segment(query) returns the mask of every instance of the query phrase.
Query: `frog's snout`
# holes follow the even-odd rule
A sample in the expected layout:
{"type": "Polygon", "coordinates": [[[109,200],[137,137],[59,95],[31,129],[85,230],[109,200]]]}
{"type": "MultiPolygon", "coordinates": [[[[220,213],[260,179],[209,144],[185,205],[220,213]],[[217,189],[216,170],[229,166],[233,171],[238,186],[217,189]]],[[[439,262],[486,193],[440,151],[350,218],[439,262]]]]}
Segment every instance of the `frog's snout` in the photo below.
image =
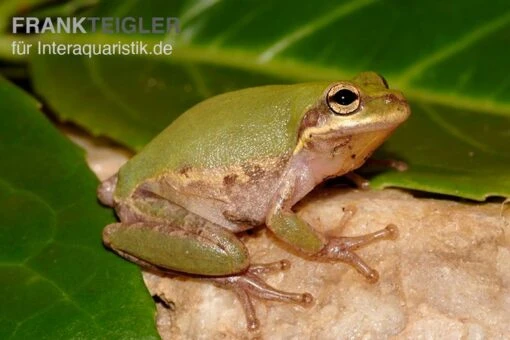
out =
{"type": "Polygon", "coordinates": [[[409,104],[404,96],[401,92],[397,91],[393,91],[384,96],[384,103],[389,106],[393,107],[392,111],[394,112],[395,118],[397,118],[399,124],[404,121],[410,116],[411,110],[409,104]]]}
{"type": "Polygon", "coordinates": [[[405,98],[402,93],[396,91],[394,92],[393,92],[386,94],[384,98],[386,103],[388,104],[391,103],[398,103],[403,104],[408,106],[407,100],[405,98]]]}

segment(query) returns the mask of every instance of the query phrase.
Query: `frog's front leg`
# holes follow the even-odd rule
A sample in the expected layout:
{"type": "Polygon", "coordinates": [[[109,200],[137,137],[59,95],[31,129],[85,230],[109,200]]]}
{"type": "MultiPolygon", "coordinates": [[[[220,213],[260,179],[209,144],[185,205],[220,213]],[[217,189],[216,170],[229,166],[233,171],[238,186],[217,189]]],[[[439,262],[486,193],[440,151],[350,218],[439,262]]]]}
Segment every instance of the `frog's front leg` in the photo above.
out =
{"type": "MultiPolygon", "coordinates": [[[[268,226],[279,238],[295,247],[310,256],[325,259],[342,261],[352,266],[369,281],[373,283],[377,281],[379,276],[377,272],[365,263],[354,251],[359,248],[382,239],[395,239],[399,233],[395,225],[389,225],[385,228],[369,234],[355,237],[328,237],[319,233],[313,229],[313,227],[303,220],[292,211],[292,206],[304,194],[297,192],[299,187],[306,187],[306,176],[293,176],[284,180],[279,192],[273,201],[273,205],[266,222],[268,226]]],[[[342,219],[342,226],[345,225],[353,214],[353,211],[348,211],[346,217],[342,219]]]]}
{"type": "Polygon", "coordinates": [[[248,251],[242,242],[231,232],[205,219],[167,201],[155,198],[147,198],[134,203],[135,209],[118,206],[117,208],[123,222],[108,225],[103,232],[104,244],[123,257],[147,269],[162,273],[177,273],[190,274],[197,278],[210,281],[216,285],[232,290],[240,300],[246,316],[248,328],[252,330],[257,329],[259,325],[251,298],[288,302],[306,305],[313,301],[309,293],[301,294],[284,292],[267,285],[258,275],[265,272],[288,269],[289,261],[283,261],[262,265],[250,265],[248,251]],[[140,216],[141,209],[150,215],[140,216]]]}

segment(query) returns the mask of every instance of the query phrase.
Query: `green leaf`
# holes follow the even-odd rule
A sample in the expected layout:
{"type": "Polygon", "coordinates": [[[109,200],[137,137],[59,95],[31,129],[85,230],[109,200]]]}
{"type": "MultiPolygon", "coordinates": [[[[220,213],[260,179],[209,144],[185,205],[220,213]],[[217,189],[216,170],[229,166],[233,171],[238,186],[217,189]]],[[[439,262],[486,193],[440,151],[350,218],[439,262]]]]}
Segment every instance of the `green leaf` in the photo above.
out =
{"type": "Polygon", "coordinates": [[[417,102],[414,106],[414,116],[388,140],[377,154],[378,158],[397,158],[407,162],[410,168],[405,172],[388,171],[371,179],[371,186],[378,188],[394,186],[468,198],[478,200],[482,200],[488,196],[509,196],[510,190],[510,149],[508,145],[510,134],[510,118],[502,116],[488,116],[465,110],[417,102]],[[427,135],[415,131],[429,132],[427,135]]]}
{"type": "Polygon", "coordinates": [[[65,56],[31,55],[34,87],[62,120],[76,122],[95,134],[108,136],[137,151],[177,116],[192,105],[212,95],[230,90],[263,84],[328,79],[335,80],[348,78],[363,70],[373,70],[385,75],[391,86],[403,90],[412,105],[413,116],[381,150],[382,155],[390,153],[409,162],[411,170],[403,173],[384,172],[374,178],[374,186],[399,186],[482,200],[489,195],[510,196],[509,158],[506,145],[510,128],[510,84],[506,70],[510,69],[510,59],[506,50],[510,25],[510,11],[507,0],[492,1],[489,7],[483,0],[469,0],[452,3],[423,0],[411,3],[404,0],[313,1],[246,2],[232,1],[153,1],[149,7],[144,1],[137,0],[127,3],[102,1],[91,16],[143,17],[147,24],[152,16],[180,17],[182,30],[179,34],[155,35],[89,34],[84,36],[68,35],[57,40],[64,43],[108,43],[144,41],[151,45],[162,41],[172,43],[174,52],[171,56],[137,55],[79,57],[75,55],[65,56]]]}
{"type": "Polygon", "coordinates": [[[94,193],[97,186],[97,180],[85,164],[83,152],[58,133],[38,110],[36,101],[0,77],[0,109],[2,116],[0,127],[0,152],[3,156],[0,171],[0,285],[0,339],[29,339],[110,338],[119,339],[148,337],[157,338],[153,318],[154,312],[150,296],[145,289],[138,268],[106,251],[101,243],[101,229],[115,220],[110,209],[105,209],[98,204],[94,193]]]}
{"type": "Polygon", "coordinates": [[[32,7],[36,7],[45,4],[52,0],[3,0],[0,4],[0,32],[2,33],[9,27],[10,23],[10,17],[16,13],[23,12],[32,7]]]}

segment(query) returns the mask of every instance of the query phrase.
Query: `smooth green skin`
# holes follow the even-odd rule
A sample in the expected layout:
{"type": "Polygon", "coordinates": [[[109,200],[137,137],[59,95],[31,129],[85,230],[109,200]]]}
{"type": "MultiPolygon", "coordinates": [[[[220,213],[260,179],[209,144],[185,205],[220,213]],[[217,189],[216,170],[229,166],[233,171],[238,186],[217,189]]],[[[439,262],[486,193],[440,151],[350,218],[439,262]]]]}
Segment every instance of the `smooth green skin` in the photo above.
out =
{"type": "Polygon", "coordinates": [[[181,168],[187,166],[202,168],[212,168],[245,162],[252,159],[282,155],[291,152],[296,145],[299,123],[309,107],[315,104],[331,82],[319,82],[291,85],[274,85],[244,89],[215,96],[196,105],[183,114],[157,136],[137,155],[120,169],[119,180],[115,194],[117,199],[126,199],[139,184],[168,171],[177,171],[181,168]]]}
{"type": "MultiPolygon", "coordinates": [[[[326,103],[326,92],[336,83],[322,82],[280,86],[268,86],[241,90],[214,97],[199,104],[187,111],[120,169],[112,201],[122,222],[107,226],[104,233],[104,243],[132,261],[181,272],[213,276],[239,273],[249,267],[249,256],[245,247],[231,232],[199,215],[174,204],[157,183],[167,183],[172,175],[186,169],[221,171],[233,165],[241,165],[254,160],[273,158],[289,159],[281,179],[275,182],[276,196],[267,197],[268,214],[265,222],[277,237],[308,254],[317,254],[328,245],[328,240],[296,215],[291,207],[325,178],[346,173],[361,165],[372,152],[409,115],[409,107],[399,92],[388,89],[382,79],[374,73],[363,73],[348,83],[358,87],[363,103],[355,113],[348,115],[334,114],[326,103]],[[330,152],[348,135],[348,154],[333,157],[330,152]],[[305,124],[303,118],[308,112],[321,112],[322,121],[305,124]],[[141,184],[152,194],[147,196],[134,193],[141,184]],[[357,161],[351,161],[352,153],[357,153],[357,161]],[[319,169],[311,170],[319,162],[319,169]],[[388,95],[394,96],[394,101],[388,99],[388,95]],[[354,163],[348,167],[342,163],[354,163]],[[159,188],[151,192],[154,185],[159,188]]],[[[225,170],[225,177],[231,174],[225,170]]],[[[200,178],[207,183],[208,178],[200,178]]]]}

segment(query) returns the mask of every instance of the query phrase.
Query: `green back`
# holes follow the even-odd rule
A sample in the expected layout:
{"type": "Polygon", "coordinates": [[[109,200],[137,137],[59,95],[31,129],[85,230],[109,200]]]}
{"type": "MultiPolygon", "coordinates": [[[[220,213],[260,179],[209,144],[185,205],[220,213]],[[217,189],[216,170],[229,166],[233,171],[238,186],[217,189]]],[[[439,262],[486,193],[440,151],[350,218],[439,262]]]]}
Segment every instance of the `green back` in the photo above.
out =
{"type": "Polygon", "coordinates": [[[143,150],[124,165],[119,172],[119,180],[115,194],[118,199],[129,196],[139,183],[167,171],[178,170],[184,167],[201,168],[211,168],[241,163],[248,160],[281,155],[292,151],[296,144],[300,121],[308,109],[317,103],[330,83],[320,82],[289,85],[277,85],[252,88],[227,93],[213,97],[198,104],[184,113],[149,143],[143,150]]]}

